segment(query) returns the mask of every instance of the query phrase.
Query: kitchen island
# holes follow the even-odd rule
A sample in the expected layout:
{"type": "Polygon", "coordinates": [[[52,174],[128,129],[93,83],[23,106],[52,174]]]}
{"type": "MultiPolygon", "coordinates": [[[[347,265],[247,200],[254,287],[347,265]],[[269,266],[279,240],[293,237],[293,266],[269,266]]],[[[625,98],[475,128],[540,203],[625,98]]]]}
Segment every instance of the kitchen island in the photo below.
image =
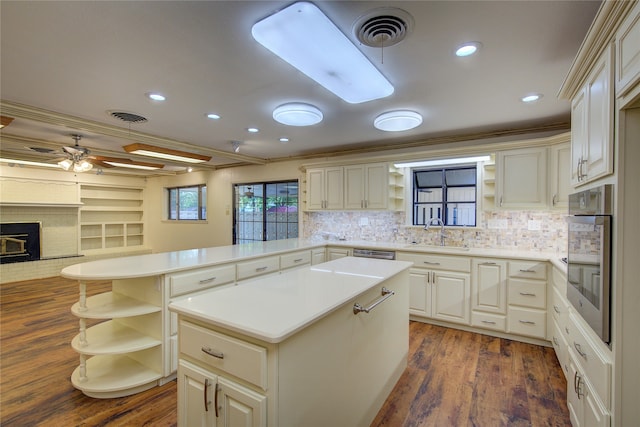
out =
{"type": "Polygon", "coordinates": [[[243,283],[237,286],[202,294],[172,303],[168,309],[179,314],[178,425],[208,424],[266,426],[320,426],[335,425],[368,426],[406,367],[408,348],[408,270],[412,263],[349,257],[243,283]]]}

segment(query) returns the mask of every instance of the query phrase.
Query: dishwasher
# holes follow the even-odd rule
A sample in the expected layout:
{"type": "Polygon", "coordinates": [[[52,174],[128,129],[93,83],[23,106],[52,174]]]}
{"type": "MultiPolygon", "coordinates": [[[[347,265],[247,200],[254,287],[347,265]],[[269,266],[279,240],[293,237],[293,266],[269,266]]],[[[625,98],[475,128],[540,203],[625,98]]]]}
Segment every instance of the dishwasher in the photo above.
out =
{"type": "Polygon", "coordinates": [[[353,257],[360,257],[380,259],[391,260],[395,260],[395,251],[376,250],[360,248],[353,248],[353,257]]]}

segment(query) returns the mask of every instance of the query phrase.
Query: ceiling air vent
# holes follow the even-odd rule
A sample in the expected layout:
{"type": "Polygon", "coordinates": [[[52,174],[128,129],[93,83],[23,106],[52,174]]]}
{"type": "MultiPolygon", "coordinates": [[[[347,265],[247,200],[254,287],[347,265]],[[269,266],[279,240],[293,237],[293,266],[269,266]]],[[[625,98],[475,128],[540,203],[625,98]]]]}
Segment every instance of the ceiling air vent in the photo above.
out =
{"type": "Polygon", "coordinates": [[[145,117],[132,113],[117,111],[110,111],[109,114],[113,117],[125,122],[130,123],[143,123],[149,121],[145,117]]]}
{"type": "Polygon", "coordinates": [[[360,17],[353,25],[353,32],[357,39],[363,44],[370,47],[381,48],[395,45],[403,40],[411,31],[413,24],[413,18],[409,13],[401,9],[395,8],[377,8],[360,17]]]}

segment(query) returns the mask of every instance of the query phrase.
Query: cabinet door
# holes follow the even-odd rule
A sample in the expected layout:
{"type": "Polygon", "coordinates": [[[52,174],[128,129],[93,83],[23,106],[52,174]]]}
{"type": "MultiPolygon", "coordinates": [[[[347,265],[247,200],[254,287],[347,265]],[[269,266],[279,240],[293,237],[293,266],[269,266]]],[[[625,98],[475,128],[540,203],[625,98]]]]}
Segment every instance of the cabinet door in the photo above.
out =
{"type": "Polygon", "coordinates": [[[178,426],[185,427],[194,427],[198,426],[207,427],[212,427],[216,425],[216,411],[214,406],[217,378],[217,376],[207,371],[189,363],[181,360],[178,366],[177,380],[178,392],[178,426]]]}
{"type": "Polygon", "coordinates": [[[322,169],[309,169],[307,172],[307,210],[320,210],[324,208],[325,194],[325,171],[322,169]]]}
{"type": "Polygon", "coordinates": [[[461,324],[470,324],[470,274],[436,271],[433,272],[432,289],[432,317],[438,319],[461,324]]]}
{"type": "Polygon", "coordinates": [[[228,427],[264,427],[267,425],[266,408],[266,396],[260,394],[239,385],[220,376],[219,381],[218,397],[219,401],[220,416],[222,420],[221,426],[228,427]]]}
{"type": "Polygon", "coordinates": [[[344,205],[345,209],[365,209],[365,196],[364,192],[365,182],[365,171],[364,166],[360,165],[354,165],[344,167],[344,205]]]}
{"type": "Polygon", "coordinates": [[[571,149],[569,143],[553,145],[550,149],[550,192],[549,196],[551,197],[550,204],[552,208],[559,209],[568,209],[568,197],[570,193],[571,181],[571,149]]]}
{"type": "Polygon", "coordinates": [[[586,101],[586,89],[582,89],[572,101],[571,118],[571,154],[570,179],[572,186],[577,186],[583,178],[582,173],[583,153],[587,144],[586,113],[585,107],[586,101]]]}
{"type": "Polygon", "coordinates": [[[350,249],[338,248],[327,248],[328,257],[328,261],[331,261],[337,259],[346,257],[350,255],[349,250],[350,249]]]}
{"type": "Polygon", "coordinates": [[[325,209],[343,209],[344,202],[343,191],[343,168],[340,167],[325,168],[325,209]]]}
{"type": "Polygon", "coordinates": [[[543,208],[547,206],[547,150],[544,146],[538,148],[509,150],[498,153],[497,162],[497,168],[498,178],[496,184],[498,196],[498,207],[503,208],[543,208]]]}
{"type": "Polygon", "coordinates": [[[583,172],[586,176],[586,180],[581,182],[591,181],[613,172],[613,107],[612,103],[613,95],[612,85],[613,79],[611,66],[612,62],[613,48],[609,47],[597,62],[587,83],[587,123],[588,137],[587,152],[583,154],[586,161],[583,172]]]}
{"type": "Polygon", "coordinates": [[[388,168],[386,164],[372,164],[365,167],[365,208],[370,209],[386,209],[387,207],[389,186],[388,177],[388,168]]]}
{"type": "Polygon", "coordinates": [[[583,427],[583,407],[582,400],[583,398],[581,390],[579,387],[580,375],[578,371],[578,366],[572,355],[570,348],[569,351],[569,369],[567,381],[567,405],[569,412],[571,423],[573,427],[583,427]]]}
{"type": "Polygon", "coordinates": [[[322,249],[316,249],[312,250],[311,259],[311,264],[314,265],[322,263],[324,263],[326,258],[326,251],[323,247],[322,249]]]}
{"type": "Polygon", "coordinates": [[[472,288],[471,309],[480,311],[499,314],[506,314],[507,302],[507,277],[506,279],[507,266],[506,261],[495,260],[491,259],[473,259],[472,264],[473,277],[472,284],[472,288]]]}
{"type": "Polygon", "coordinates": [[[410,314],[427,317],[431,317],[431,285],[430,281],[432,272],[428,270],[411,268],[409,276],[409,310],[410,314]]]}

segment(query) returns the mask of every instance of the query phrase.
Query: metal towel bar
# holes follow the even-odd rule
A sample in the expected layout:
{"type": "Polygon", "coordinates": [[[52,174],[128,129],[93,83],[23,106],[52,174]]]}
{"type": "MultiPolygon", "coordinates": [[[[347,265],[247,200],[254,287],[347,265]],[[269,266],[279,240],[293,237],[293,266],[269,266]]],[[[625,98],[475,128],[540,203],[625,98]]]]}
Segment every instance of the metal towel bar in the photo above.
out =
{"type": "Polygon", "coordinates": [[[384,287],[383,286],[381,293],[381,297],[374,301],[369,306],[365,308],[358,303],[355,303],[353,307],[353,313],[358,314],[362,312],[368,313],[381,303],[393,295],[395,295],[395,292],[384,287]]]}

